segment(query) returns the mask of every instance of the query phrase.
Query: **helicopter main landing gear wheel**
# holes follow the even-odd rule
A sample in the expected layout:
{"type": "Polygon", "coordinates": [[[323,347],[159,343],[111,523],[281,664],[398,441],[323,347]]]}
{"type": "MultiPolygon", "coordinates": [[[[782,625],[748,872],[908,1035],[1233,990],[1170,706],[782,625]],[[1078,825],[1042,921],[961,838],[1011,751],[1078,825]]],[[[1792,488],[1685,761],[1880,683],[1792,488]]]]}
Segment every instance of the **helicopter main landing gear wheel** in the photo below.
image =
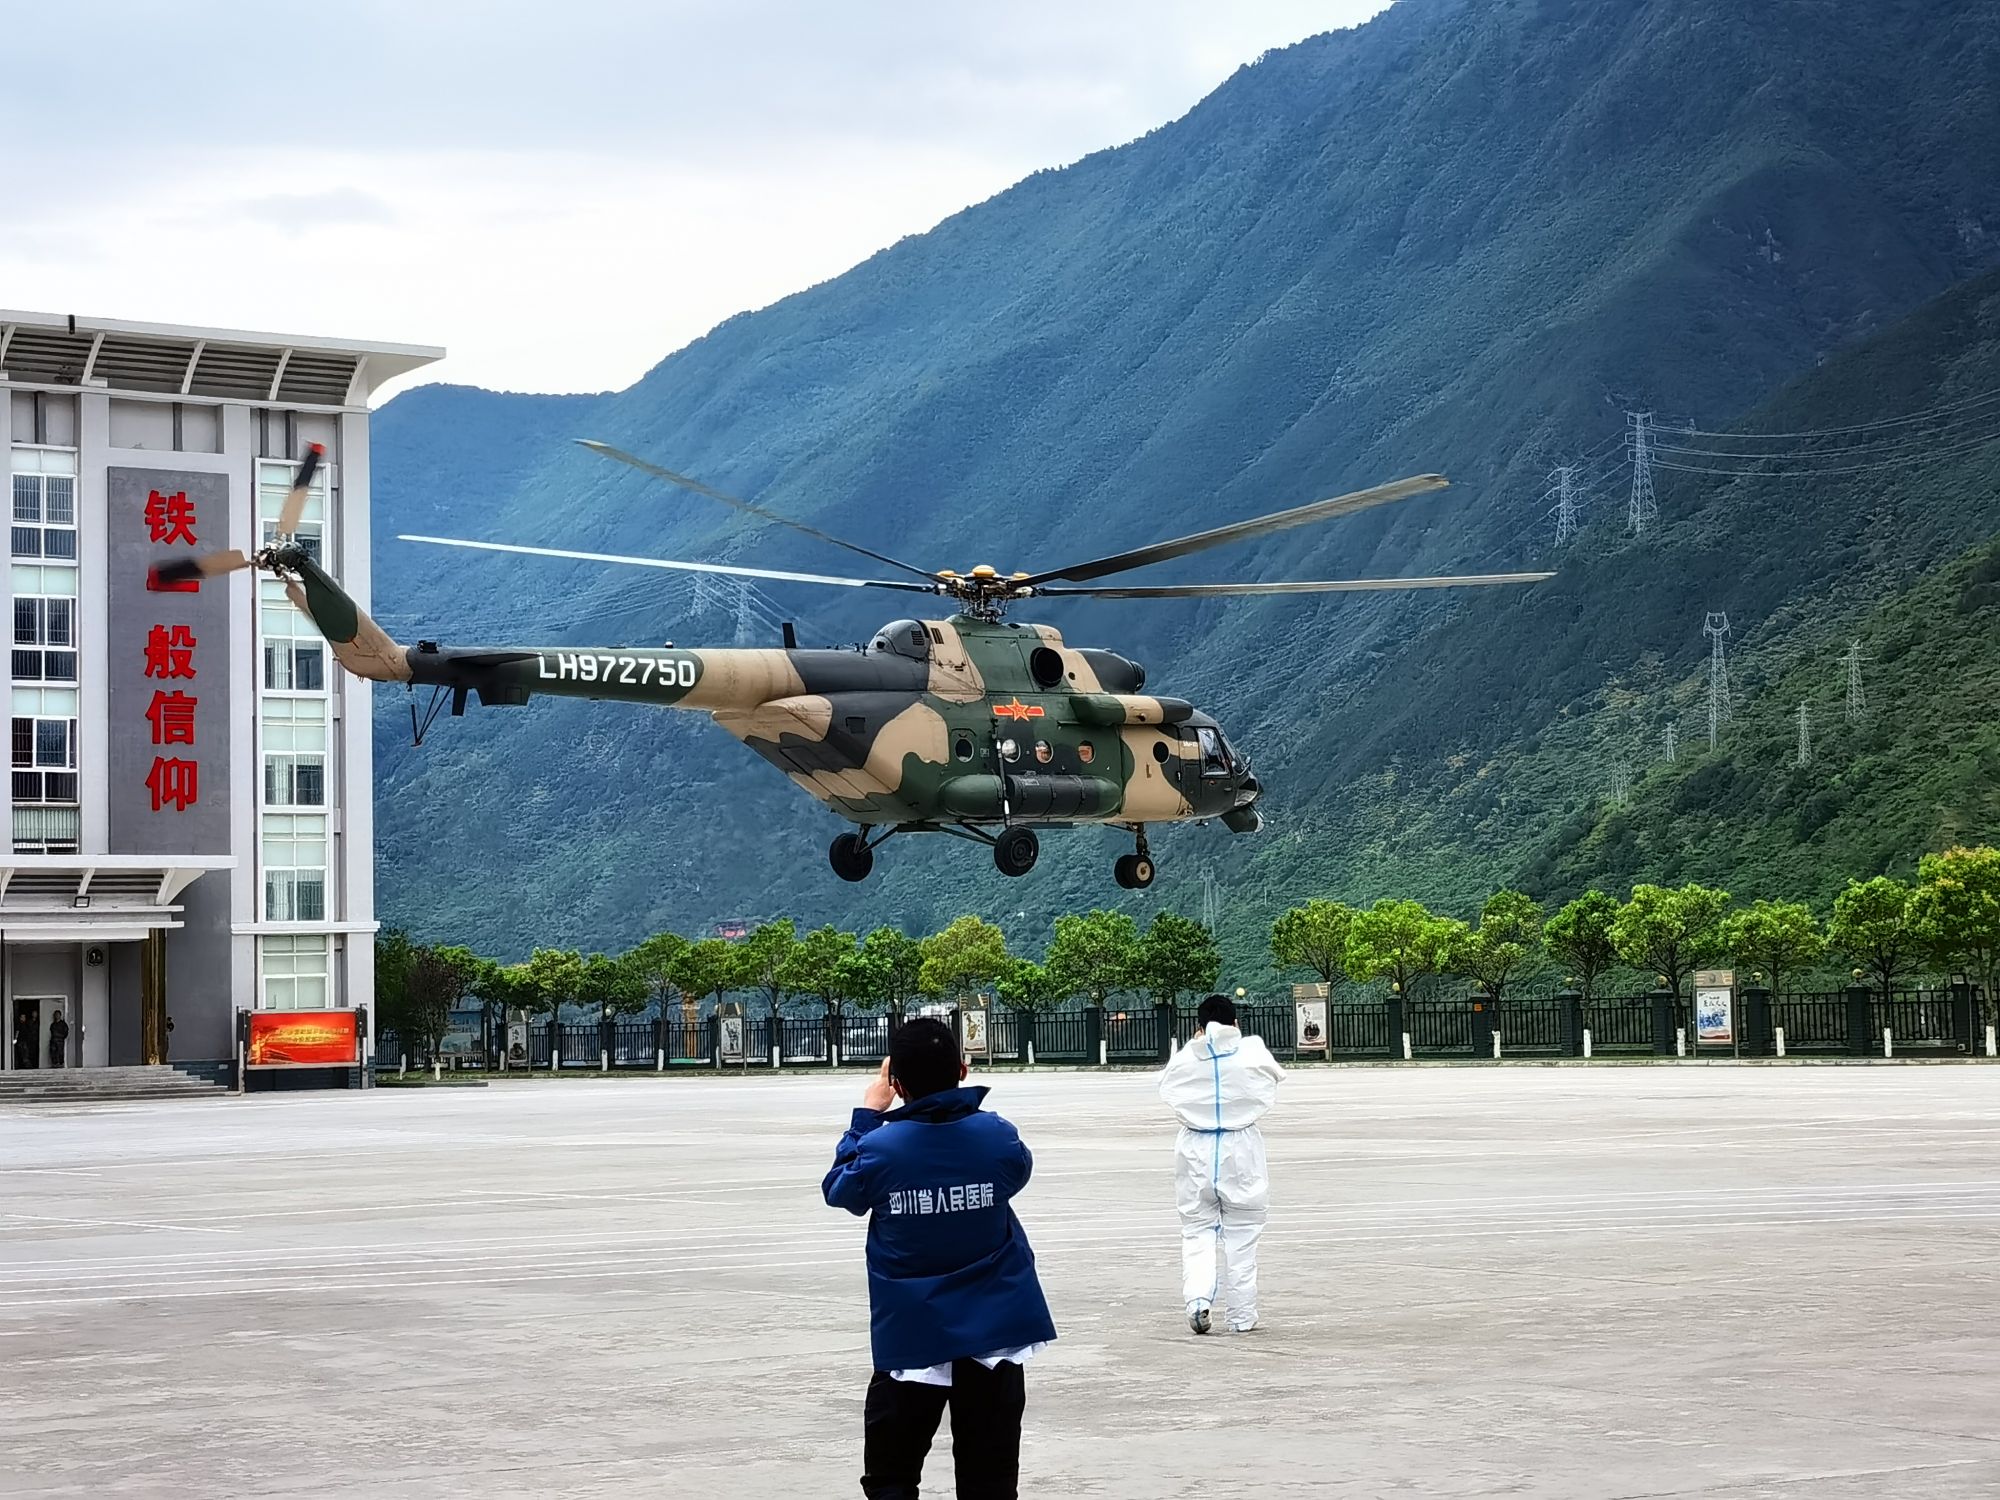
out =
{"type": "Polygon", "coordinates": [[[1134,829],[1137,847],[1135,853],[1118,858],[1114,864],[1114,878],[1119,886],[1126,889],[1142,890],[1150,887],[1154,880],[1156,871],[1143,827],[1134,829]]]}
{"type": "Polygon", "coordinates": [[[829,861],[835,873],[845,882],[858,882],[865,880],[872,871],[874,860],[873,848],[862,833],[851,832],[835,837],[829,848],[829,861]]]}
{"type": "Polygon", "coordinates": [[[1036,834],[1028,828],[1016,827],[1007,829],[994,840],[993,849],[995,863],[1000,872],[1010,877],[1018,877],[1026,874],[1033,868],[1038,858],[1039,844],[1036,834]]]}
{"type": "Polygon", "coordinates": [[[1146,889],[1153,883],[1155,872],[1154,864],[1148,856],[1133,854],[1120,857],[1114,862],[1114,877],[1118,885],[1127,889],[1146,889]]]}

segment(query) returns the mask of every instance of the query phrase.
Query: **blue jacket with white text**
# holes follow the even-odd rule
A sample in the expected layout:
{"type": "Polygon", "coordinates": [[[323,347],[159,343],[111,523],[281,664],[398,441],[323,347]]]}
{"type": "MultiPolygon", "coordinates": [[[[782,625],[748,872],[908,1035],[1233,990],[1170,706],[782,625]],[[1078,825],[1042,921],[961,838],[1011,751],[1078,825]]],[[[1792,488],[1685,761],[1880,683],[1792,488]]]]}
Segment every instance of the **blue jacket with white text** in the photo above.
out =
{"type": "Polygon", "coordinates": [[[1009,1203],[1028,1184],[1033,1157],[1010,1121],[980,1110],[986,1088],[962,1087],[929,1095],[888,1113],[857,1108],[822,1186],[826,1203],[857,1215],[872,1214],[867,1240],[873,1361],[876,1370],[916,1369],[1052,1341],[1056,1336],[1028,1240],[1009,1203]]]}

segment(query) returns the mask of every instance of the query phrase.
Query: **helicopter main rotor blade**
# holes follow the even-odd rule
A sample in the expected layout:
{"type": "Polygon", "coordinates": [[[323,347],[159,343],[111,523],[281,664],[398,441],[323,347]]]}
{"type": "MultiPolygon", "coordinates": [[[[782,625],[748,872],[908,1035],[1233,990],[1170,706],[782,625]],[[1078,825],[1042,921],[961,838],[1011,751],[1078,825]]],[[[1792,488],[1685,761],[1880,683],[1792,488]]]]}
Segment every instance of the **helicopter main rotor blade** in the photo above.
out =
{"type": "Polygon", "coordinates": [[[306,455],[281,507],[274,535],[278,537],[289,537],[295,534],[302,519],[312,482],[324,459],[325,450],[323,445],[315,442],[308,445],[306,455]]]}
{"type": "Polygon", "coordinates": [[[742,566],[733,566],[449,538],[403,534],[396,538],[401,541],[504,553],[758,579],[856,588],[863,587],[930,594],[940,592],[935,585],[845,577],[742,566]]]}
{"type": "Polygon", "coordinates": [[[1034,587],[1045,581],[1061,580],[1080,583],[1226,544],[1353,513],[1445,487],[1449,481],[1437,474],[1413,477],[1075,565],[1035,573],[1016,581],[1020,587],[1034,587]]]}
{"type": "Polygon", "coordinates": [[[600,441],[576,439],[580,445],[645,473],[743,511],[770,523],[783,526],[923,579],[935,581],[934,573],[843,539],[712,487],[701,481],[655,464],[600,441]]]}
{"type": "Polygon", "coordinates": [[[1539,583],[1557,576],[1553,571],[1503,574],[1438,576],[1377,579],[1285,581],[1254,583],[1190,584],[1184,585],[1035,588],[1034,597],[1087,596],[1101,598],[1185,598],[1234,597],[1306,593],[1391,591],[1539,583]]]}

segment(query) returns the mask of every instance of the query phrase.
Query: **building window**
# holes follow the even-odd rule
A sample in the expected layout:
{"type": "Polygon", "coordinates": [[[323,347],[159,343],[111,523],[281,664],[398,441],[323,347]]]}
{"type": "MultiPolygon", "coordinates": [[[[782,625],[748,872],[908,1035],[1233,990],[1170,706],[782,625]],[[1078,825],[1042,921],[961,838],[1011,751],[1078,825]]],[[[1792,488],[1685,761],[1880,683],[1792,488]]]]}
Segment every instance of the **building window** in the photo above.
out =
{"type": "MultiPolygon", "coordinates": [[[[277,536],[277,525],[285,499],[291,488],[298,469],[298,464],[266,460],[258,464],[259,522],[260,545],[269,545],[277,536]]],[[[316,563],[320,560],[327,505],[330,466],[322,464],[316,473],[294,538],[316,563]]]]}
{"type": "Polygon", "coordinates": [[[13,519],[11,556],[18,559],[44,559],[73,562],[76,557],[75,478],[68,475],[14,473],[12,480],[13,519]]]}
{"type": "Polygon", "coordinates": [[[260,604],[263,659],[264,691],[276,693],[322,693],[326,690],[325,641],[303,613],[291,604],[281,583],[264,582],[260,604]]]}
{"type": "Polygon", "coordinates": [[[12,799],[17,804],[74,804],[78,798],[78,780],[76,772],[76,720],[72,718],[50,718],[15,715],[12,721],[13,774],[12,799]]]}
{"type": "Polygon", "coordinates": [[[269,1009],[321,1009],[330,1007],[330,939],[323,934],[270,935],[260,940],[262,967],[262,1007],[269,1009]]]}
{"type": "Polygon", "coordinates": [[[80,810],[74,807],[15,807],[12,814],[12,849],[15,854],[72,855],[80,853],[80,810]]]}
{"type": "Polygon", "coordinates": [[[324,814],[264,814],[261,855],[264,867],[264,920],[282,922],[320,922],[326,920],[327,846],[327,820],[324,814]]]}
{"type": "Polygon", "coordinates": [[[264,802],[267,807],[321,807],[325,805],[324,754],[290,754],[286,755],[266,755],[264,765],[264,802]]]}
{"type": "Polygon", "coordinates": [[[14,603],[14,648],[12,658],[12,677],[19,682],[74,683],[77,679],[77,657],[74,632],[75,600],[63,597],[16,597],[14,603]]]}

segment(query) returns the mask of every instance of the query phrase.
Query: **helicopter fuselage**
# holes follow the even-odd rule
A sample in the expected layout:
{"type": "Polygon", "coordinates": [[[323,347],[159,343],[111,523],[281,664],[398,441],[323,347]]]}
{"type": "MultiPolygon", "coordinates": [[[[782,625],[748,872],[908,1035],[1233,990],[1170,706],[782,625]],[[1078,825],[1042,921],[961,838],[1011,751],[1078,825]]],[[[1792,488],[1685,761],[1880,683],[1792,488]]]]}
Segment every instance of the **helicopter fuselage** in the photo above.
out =
{"type": "Polygon", "coordinates": [[[520,705],[538,693],[700,710],[841,816],[861,825],[1056,825],[1087,822],[1152,823],[1223,817],[1232,827],[1255,828],[1258,784],[1212,719],[1181,699],[1143,694],[1144,670],[1114,652],[1070,649],[1052,627],[958,617],[946,620],[894,622],[861,649],[629,648],[446,648],[427,643],[404,649],[409,681],[475,695],[483,705],[520,705]]]}
{"type": "Polygon", "coordinates": [[[938,831],[989,843],[1004,874],[1023,875],[1036,863],[1035,827],[1111,822],[1135,832],[1136,852],[1119,860],[1114,873],[1130,889],[1150,885],[1154,870],[1144,828],[1152,823],[1218,819],[1235,832],[1256,831],[1261,787],[1212,719],[1182,699],[1144,694],[1144,668],[1110,651],[1070,648],[1054,628],[963,614],[945,620],[892,622],[858,649],[444,647],[426,640],[407,647],[392,640],[301,548],[288,546],[263,557],[348,671],[364,678],[448,692],[455,715],[475,696],[485,706],[523,705],[538,694],[701,710],[861,831],[836,838],[828,855],[842,879],[865,879],[879,843],[897,831],[938,831]]]}

